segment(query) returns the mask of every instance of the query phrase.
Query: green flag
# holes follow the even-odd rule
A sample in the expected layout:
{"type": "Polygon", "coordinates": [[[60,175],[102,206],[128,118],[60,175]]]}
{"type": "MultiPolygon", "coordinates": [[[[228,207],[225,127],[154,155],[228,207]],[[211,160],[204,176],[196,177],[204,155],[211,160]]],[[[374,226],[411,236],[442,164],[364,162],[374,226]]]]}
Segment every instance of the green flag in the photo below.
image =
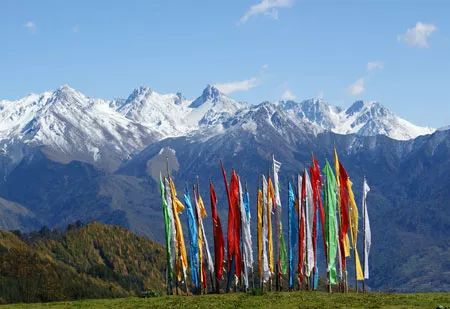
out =
{"type": "Polygon", "coordinates": [[[161,173],[160,176],[160,189],[162,204],[164,220],[165,230],[166,251],[167,259],[167,268],[168,278],[170,282],[173,278],[173,274],[171,264],[171,242],[170,244],[171,238],[170,239],[171,231],[171,227],[169,215],[168,210],[169,212],[168,206],[169,208],[165,195],[165,187],[162,178],[161,173]]]}
{"type": "Polygon", "coordinates": [[[326,176],[326,181],[324,189],[324,199],[325,221],[325,234],[326,242],[328,250],[328,268],[330,284],[336,284],[336,265],[337,245],[336,206],[337,202],[336,197],[336,179],[331,168],[327,160],[323,171],[326,176]]]}
{"type": "Polygon", "coordinates": [[[280,235],[280,259],[281,273],[284,275],[288,274],[287,273],[287,252],[283,234],[281,232],[280,235]]]}

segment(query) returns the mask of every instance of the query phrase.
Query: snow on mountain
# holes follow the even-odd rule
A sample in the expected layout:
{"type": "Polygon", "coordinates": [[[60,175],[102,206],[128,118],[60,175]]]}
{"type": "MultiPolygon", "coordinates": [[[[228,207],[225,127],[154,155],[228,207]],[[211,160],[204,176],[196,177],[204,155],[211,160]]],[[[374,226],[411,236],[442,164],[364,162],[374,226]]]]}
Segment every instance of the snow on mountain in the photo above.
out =
{"type": "Polygon", "coordinates": [[[185,99],[180,93],[172,94],[160,94],[147,87],[138,87],[125,99],[104,100],[91,98],[67,86],[63,86],[53,92],[45,92],[41,94],[31,94],[17,101],[0,100],[0,154],[17,155],[20,151],[20,145],[41,146],[48,156],[63,162],[78,160],[93,163],[98,166],[113,169],[122,161],[127,159],[151,143],[169,137],[198,135],[204,139],[223,133],[227,130],[250,133],[254,135],[261,130],[271,130],[291,141],[298,139],[293,135],[312,136],[325,131],[330,131],[341,134],[354,134],[368,136],[383,134],[397,140],[405,140],[432,133],[434,129],[416,126],[397,116],[377,102],[369,102],[357,101],[345,110],[331,105],[322,100],[312,99],[300,102],[282,101],[273,103],[265,102],[258,105],[251,105],[236,101],[222,93],[214,86],[208,85],[199,97],[194,100],[185,99]]]}
{"type": "Polygon", "coordinates": [[[185,99],[180,93],[174,94],[160,94],[147,87],[142,87],[135,89],[131,95],[123,102],[114,101],[111,105],[120,113],[129,119],[135,121],[156,131],[166,137],[185,135],[200,129],[204,129],[221,124],[224,120],[233,115],[239,110],[247,105],[236,101],[228,97],[222,93],[214,86],[208,85],[204,90],[201,96],[192,101],[185,99]]]}
{"type": "Polygon", "coordinates": [[[0,112],[0,122],[2,126],[0,141],[5,152],[17,142],[32,146],[43,146],[43,151],[51,158],[57,161],[64,162],[75,160],[96,163],[102,167],[114,169],[124,160],[129,158],[131,154],[139,150],[146,145],[162,137],[139,123],[133,122],[111,109],[107,101],[89,98],[77,91],[67,86],[63,86],[52,93],[46,93],[40,96],[32,95],[16,102],[2,102],[2,108],[0,112]]]}
{"type": "Polygon", "coordinates": [[[241,109],[247,107],[246,103],[238,102],[228,97],[221,92],[214,86],[208,85],[204,90],[201,96],[194,100],[189,106],[191,111],[187,117],[190,124],[195,127],[196,126],[214,125],[218,124],[234,114],[241,109]]]}
{"type": "Polygon", "coordinates": [[[176,136],[185,134],[194,128],[188,124],[186,114],[190,112],[188,106],[190,102],[183,98],[181,93],[173,94],[160,94],[147,87],[141,87],[134,90],[130,95],[116,110],[127,118],[150,128],[158,132],[163,136],[176,136]]]}
{"type": "Polygon", "coordinates": [[[23,131],[25,127],[35,116],[38,112],[46,103],[51,94],[49,91],[42,94],[31,94],[21,99],[14,101],[0,100],[0,140],[17,137],[23,131]]]}
{"type": "Polygon", "coordinates": [[[399,140],[407,140],[419,136],[433,133],[435,130],[431,128],[417,126],[397,116],[378,102],[372,102],[356,101],[350,107],[345,110],[328,104],[322,100],[314,99],[310,99],[299,103],[292,101],[282,101],[278,104],[290,114],[307,121],[324,131],[331,131],[340,134],[356,134],[364,136],[385,135],[391,138],[399,140]]]}

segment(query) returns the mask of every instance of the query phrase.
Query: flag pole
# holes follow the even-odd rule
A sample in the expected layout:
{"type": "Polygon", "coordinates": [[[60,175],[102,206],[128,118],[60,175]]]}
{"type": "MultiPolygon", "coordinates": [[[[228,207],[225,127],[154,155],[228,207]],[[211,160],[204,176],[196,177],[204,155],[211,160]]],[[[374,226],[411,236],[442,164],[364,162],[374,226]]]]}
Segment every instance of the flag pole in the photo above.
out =
{"type": "MultiPolygon", "coordinates": [[[[331,272],[329,268],[329,260],[327,264],[328,283],[328,292],[331,293],[332,293],[331,282],[331,272]]],[[[330,242],[331,236],[330,229],[330,225],[329,210],[327,211],[328,223],[328,227],[327,231],[328,235],[328,242],[330,242]]],[[[327,245],[327,251],[328,261],[330,258],[330,245],[327,245]]],[[[328,191],[326,187],[325,190],[325,201],[328,201],[328,191]]],[[[327,177],[326,181],[328,186],[329,179],[327,177]]],[[[327,205],[327,209],[329,206],[330,205],[327,205]]]]}
{"type": "MultiPolygon", "coordinates": [[[[309,255],[308,248],[309,244],[308,239],[308,217],[306,211],[307,206],[306,203],[306,198],[307,190],[306,186],[309,185],[305,182],[305,200],[301,202],[303,202],[304,207],[303,207],[305,219],[305,231],[306,229],[305,238],[305,254],[306,264],[309,269],[309,263],[310,263],[308,255],[309,255]]],[[[310,276],[306,276],[306,279],[305,281],[307,286],[306,285],[307,290],[310,290],[310,276]]],[[[303,180],[304,181],[306,181],[306,167],[304,170],[304,176],[305,176],[303,180]]],[[[306,275],[306,271],[305,274],[306,275]]]]}
{"type": "MultiPolygon", "coordinates": [[[[261,247],[262,248],[258,248],[258,266],[259,274],[260,288],[262,293],[264,291],[263,276],[264,268],[264,264],[263,262],[264,258],[262,255],[263,248],[261,247]],[[261,259],[259,259],[260,253],[261,255],[261,259]]],[[[257,233],[262,233],[263,232],[264,224],[264,215],[263,210],[264,208],[262,204],[258,206],[261,208],[262,206],[261,213],[261,229],[258,229],[258,226],[257,229],[257,233]]],[[[259,187],[262,183],[262,178],[260,174],[259,177],[258,185],[257,194],[259,200],[259,195],[260,187],[259,187]]],[[[264,240],[263,235],[259,236],[259,234],[258,234],[257,238],[257,242],[259,245],[259,239],[261,236],[262,241],[261,245],[264,246],[264,240]]],[[[264,203],[263,199],[261,203],[264,203]]],[[[260,203],[257,203],[257,207],[258,205],[260,203]]]]}
{"type": "MultiPolygon", "coordinates": [[[[278,210],[279,205],[275,205],[277,206],[275,215],[276,223],[276,243],[277,245],[276,250],[277,254],[276,271],[275,269],[276,277],[276,291],[280,291],[280,246],[279,241],[280,243],[279,226],[279,208],[278,210]]],[[[275,181],[275,161],[274,154],[272,154],[272,168],[273,178],[275,181]]],[[[274,188],[275,191],[278,188],[274,188]]],[[[277,203],[276,199],[274,202],[277,203]]]]}
{"type": "MultiPolygon", "coordinates": [[[[363,208],[362,206],[363,218],[363,260],[365,264],[366,256],[366,242],[365,244],[366,236],[366,226],[365,224],[366,206],[367,208],[365,194],[365,190],[364,186],[366,182],[365,176],[364,175],[363,186],[363,208]]],[[[363,292],[364,294],[366,292],[365,285],[365,267],[364,265],[363,274],[363,280],[362,284],[363,292]]]]}

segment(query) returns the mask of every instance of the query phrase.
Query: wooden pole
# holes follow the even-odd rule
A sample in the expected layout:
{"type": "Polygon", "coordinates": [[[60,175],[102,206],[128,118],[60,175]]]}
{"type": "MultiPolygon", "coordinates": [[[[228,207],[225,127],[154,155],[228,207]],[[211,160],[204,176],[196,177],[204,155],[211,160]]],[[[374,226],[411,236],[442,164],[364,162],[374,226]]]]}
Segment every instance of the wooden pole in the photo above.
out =
{"type": "MultiPolygon", "coordinates": [[[[328,292],[330,293],[332,292],[331,285],[331,273],[328,269],[328,264],[327,262],[327,266],[328,282],[328,292]]],[[[330,247],[328,244],[327,249],[327,254],[329,260],[330,258],[330,247]]],[[[330,228],[328,228],[328,241],[329,240],[331,239],[330,228]]],[[[328,194],[327,190],[325,190],[325,200],[327,200],[327,196],[328,194]]],[[[329,180],[327,178],[327,186],[329,180]]],[[[328,227],[329,227],[330,223],[329,221],[328,223],[328,227]]],[[[328,221],[330,220],[328,215],[328,221]]],[[[329,205],[328,206],[329,208],[329,205]]]]}
{"type": "MultiPolygon", "coordinates": [[[[264,262],[264,257],[262,256],[264,243],[264,235],[258,236],[258,238],[261,237],[262,241],[261,245],[263,246],[259,248],[258,249],[258,258],[259,260],[259,256],[261,253],[261,261],[258,261],[259,285],[262,293],[264,290],[264,284],[263,280],[264,272],[264,265],[263,260],[264,262]]],[[[265,215],[263,211],[264,209],[264,205],[262,204],[258,206],[263,208],[259,211],[261,211],[261,229],[258,229],[258,226],[257,228],[257,232],[262,233],[264,228],[264,215],[265,215]]],[[[259,193],[260,187],[258,186],[262,185],[263,180],[261,175],[259,175],[259,177],[257,193],[258,199],[259,197],[259,193]]],[[[264,203],[264,198],[263,196],[262,203],[264,203]]]]}
{"type": "Polygon", "coordinates": [[[364,175],[363,190],[363,201],[362,205],[363,219],[363,261],[364,265],[363,272],[363,280],[362,284],[363,292],[364,294],[366,292],[365,283],[365,266],[366,254],[366,250],[365,245],[366,247],[365,241],[366,237],[366,233],[365,218],[367,204],[366,206],[366,200],[364,195],[365,190],[364,185],[366,182],[365,177],[364,175]]]}

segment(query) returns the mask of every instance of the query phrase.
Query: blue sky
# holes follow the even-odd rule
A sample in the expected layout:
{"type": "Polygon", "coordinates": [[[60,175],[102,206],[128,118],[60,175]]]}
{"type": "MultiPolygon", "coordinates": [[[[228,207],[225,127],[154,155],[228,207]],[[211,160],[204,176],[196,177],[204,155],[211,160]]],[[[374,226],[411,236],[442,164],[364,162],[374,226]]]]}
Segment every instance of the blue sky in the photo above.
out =
{"type": "Polygon", "coordinates": [[[204,1],[25,1],[1,0],[0,5],[0,98],[15,99],[30,93],[55,89],[63,84],[68,84],[90,96],[107,98],[126,97],[136,86],[147,85],[159,92],[182,92],[187,98],[196,98],[208,83],[215,84],[235,98],[253,103],[283,98],[295,98],[299,100],[312,97],[322,97],[330,103],[346,107],[358,99],[379,101],[401,116],[417,124],[438,127],[450,124],[450,1],[373,0],[335,1],[268,0],[204,1]]]}

